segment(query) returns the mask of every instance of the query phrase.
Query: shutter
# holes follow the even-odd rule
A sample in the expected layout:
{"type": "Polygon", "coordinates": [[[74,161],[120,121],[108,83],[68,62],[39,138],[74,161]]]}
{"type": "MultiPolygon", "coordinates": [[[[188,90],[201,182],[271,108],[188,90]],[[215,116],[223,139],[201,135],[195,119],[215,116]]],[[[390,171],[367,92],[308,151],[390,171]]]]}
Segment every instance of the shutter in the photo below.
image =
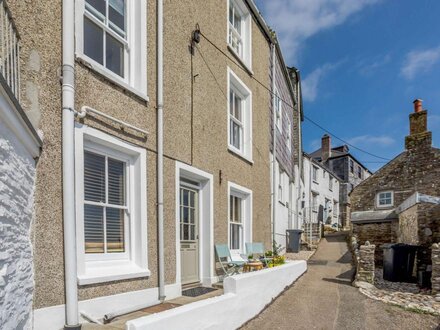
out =
{"type": "Polygon", "coordinates": [[[101,202],[105,203],[105,157],[100,155],[89,152],[84,152],[84,198],[86,201],[101,202]]]}

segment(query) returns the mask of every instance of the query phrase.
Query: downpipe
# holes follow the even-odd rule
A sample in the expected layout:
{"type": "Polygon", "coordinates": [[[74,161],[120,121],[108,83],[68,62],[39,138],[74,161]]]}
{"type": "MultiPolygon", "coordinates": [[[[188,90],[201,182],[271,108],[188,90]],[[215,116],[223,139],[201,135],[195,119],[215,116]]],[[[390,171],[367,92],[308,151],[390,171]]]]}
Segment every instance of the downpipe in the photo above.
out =
{"type": "Polygon", "coordinates": [[[63,216],[64,238],[65,294],[65,324],[64,329],[82,329],[79,323],[78,304],[77,271],[76,238],[75,207],[74,154],[74,43],[74,5],[74,1],[68,0],[63,0],[62,5],[62,74],[62,161],[63,183],[63,216]]]}

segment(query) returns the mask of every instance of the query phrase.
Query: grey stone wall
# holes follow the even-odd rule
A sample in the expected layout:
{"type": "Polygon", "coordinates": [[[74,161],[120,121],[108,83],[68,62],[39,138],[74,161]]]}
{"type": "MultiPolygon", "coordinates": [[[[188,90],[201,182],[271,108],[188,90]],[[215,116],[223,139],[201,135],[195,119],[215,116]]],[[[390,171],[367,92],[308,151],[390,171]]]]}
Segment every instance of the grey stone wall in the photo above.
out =
{"type": "Polygon", "coordinates": [[[432,270],[432,275],[431,279],[432,285],[432,294],[435,294],[440,296],[440,246],[438,243],[434,243],[431,248],[432,270]]]}
{"type": "Polygon", "coordinates": [[[372,284],[374,283],[375,259],[375,245],[371,245],[368,241],[365,244],[360,246],[359,250],[357,266],[356,279],[358,281],[367,282],[372,284]]]}

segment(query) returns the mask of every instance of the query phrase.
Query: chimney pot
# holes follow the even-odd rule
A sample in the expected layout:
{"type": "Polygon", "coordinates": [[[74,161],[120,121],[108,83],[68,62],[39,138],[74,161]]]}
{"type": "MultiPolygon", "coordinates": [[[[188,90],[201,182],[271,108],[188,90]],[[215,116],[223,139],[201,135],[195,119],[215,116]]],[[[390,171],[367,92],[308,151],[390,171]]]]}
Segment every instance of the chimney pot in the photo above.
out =
{"type": "Polygon", "coordinates": [[[423,110],[422,107],[422,101],[424,100],[418,99],[417,99],[413,101],[414,107],[414,112],[417,113],[421,112],[423,110]]]}
{"type": "Polygon", "coordinates": [[[321,150],[322,158],[321,156],[322,162],[328,161],[327,160],[330,156],[331,158],[331,139],[329,135],[328,134],[324,134],[322,138],[321,150]]]}

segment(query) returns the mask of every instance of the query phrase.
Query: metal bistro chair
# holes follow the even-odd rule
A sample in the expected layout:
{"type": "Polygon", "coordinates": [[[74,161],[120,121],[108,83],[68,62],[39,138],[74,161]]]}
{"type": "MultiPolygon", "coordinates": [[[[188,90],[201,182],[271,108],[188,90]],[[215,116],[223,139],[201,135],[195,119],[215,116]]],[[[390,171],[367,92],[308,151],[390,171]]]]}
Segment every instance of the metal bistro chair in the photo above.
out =
{"type": "Polygon", "coordinates": [[[226,244],[216,244],[215,247],[216,253],[218,257],[218,259],[224,272],[224,277],[230,276],[236,274],[240,273],[239,272],[243,267],[245,263],[244,261],[236,261],[232,260],[231,254],[229,248],[226,244]]]}
{"type": "Polygon", "coordinates": [[[245,243],[247,256],[248,255],[258,254],[263,257],[259,259],[263,259],[266,268],[270,260],[266,258],[264,244],[260,242],[253,242],[251,243],[245,243]]]}

